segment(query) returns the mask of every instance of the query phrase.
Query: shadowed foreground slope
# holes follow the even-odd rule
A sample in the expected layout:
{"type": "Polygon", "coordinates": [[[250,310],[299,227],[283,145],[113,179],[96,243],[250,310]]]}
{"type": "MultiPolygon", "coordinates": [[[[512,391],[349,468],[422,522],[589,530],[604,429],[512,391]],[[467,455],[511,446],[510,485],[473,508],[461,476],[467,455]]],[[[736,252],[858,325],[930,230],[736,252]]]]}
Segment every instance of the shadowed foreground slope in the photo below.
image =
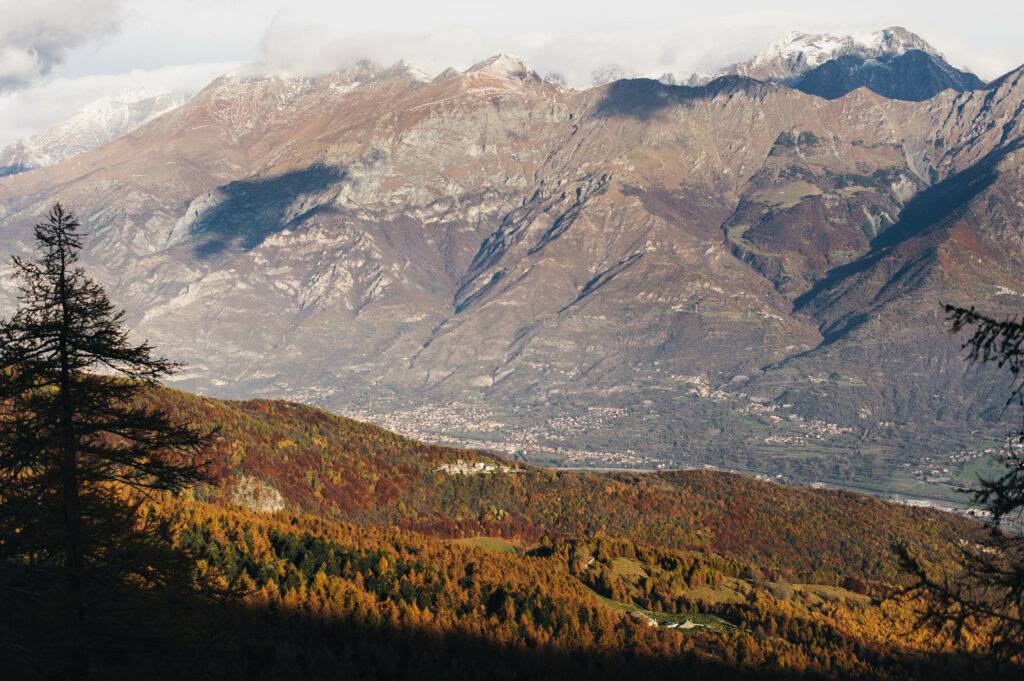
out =
{"type": "MultiPolygon", "coordinates": [[[[714,557],[660,549],[604,538],[559,541],[510,553],[493,552],[394,528],[356,526],[283,513],[261,517],[242,510],[164,499],[152,508],[173,518],[179,545],[200,559],[201,570],[234,589],[236,597],[211,599],[189,594],[111,593],[108,608],[94,612],[90,644],[95,679],[410,679],[433,678],[468,679],[662,678],[685,673],[712,679],[941,679],[976,669],[994,678],[1015,678],[978,657],[976,636],[957,650],[917,629],[911,608],[834,587],[828,600],[812,599],[805,594],[823,587],[785,583],[777,573],[769,581],[754,567],[714,557]],[[736,626],[723,629],[654,627],[623,612],[650,604],[643,591],[658,593],[666,584],[684,594],[675,604],[659,601],[679,622],[717,614],[736,626]],[[637,565],[649,578],[610,574],[605,565],[637,565]],[[607,582],[623,608],[612,608],[595,594],[607,582]],[[729,584],[746,595],[738,600],[726,600],[729,584]]],[[[13,594],[0,625],[0,663],[11,679],[61,677],[63,660],[59,618],[50,618],[26,592],[13,594]]]]}

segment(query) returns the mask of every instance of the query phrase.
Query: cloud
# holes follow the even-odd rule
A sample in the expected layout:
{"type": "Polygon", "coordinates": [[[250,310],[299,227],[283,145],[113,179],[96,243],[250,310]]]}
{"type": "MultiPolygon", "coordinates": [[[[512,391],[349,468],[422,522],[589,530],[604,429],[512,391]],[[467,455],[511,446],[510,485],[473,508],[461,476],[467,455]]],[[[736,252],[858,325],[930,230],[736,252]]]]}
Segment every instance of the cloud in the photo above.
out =
{"type": "Polygon", "coordinates": [[[268,27],[260,46],[259,55],[250,68],[253,73],[289,72],[312,77],[348,66],[363,58],[384,66],[403,60],[431,75],[451,66],[461,70],[500,51],[521,57],[544,76],[555,76],[574,88],[590,87],[602,74],[659,77],[667,73],[684,78],[696,72],[713,72],[759,52],[772,40],[797,25],[810,30],[826,30],[836,27],[812,15],[774,12],[723,18],[706,17],[696,22],[667,29],[639,31],[569,33],[539,32],[499,35],[468,26],[449,26],[418,34],[391,32],[347,34],[328,28],[329,22],[314,22],[294,14],[279,13],[268,27]]]}
{"type": "Polygon", "coordinates": [[[492,53],[493,47],[480,31],[466,27],[444,27],[419,36],[385,32],[370,32],[346,35],[329,30],[322,24],[298,22],[292,17],[279,13],[267,30],[260,44],[259,55],[250,66],[251,72],[261,74],[283,71],[308,76],[316,76],[366,60],[386,66],[402,60],[426,71],[439,71],[451,65],[466,67],[492,53]]]}
{"type": "Polygon", "coordinates": [[[0,28],[0,91],[19,88],[48,73],[56,65],[62,62],[69,50],[103,39],[117,32],[123,11],[124,0],[76,0],[72,2],[65,0],[0,0],[0,14],[3,18],[0,28]]]}
{"type": "MultiPolygon", "coordinates": [[[[339,5],[336,15],[319,5],[314,13],[311,0],[294,0],[289,11],[276,13],[264,34],[252,70],[258,73],[285,71],[314,77],[366,58],[385,67],[401,59],[431,74],[450,66],[462,69],[501,51],[521,57],[543,75],[558,74],[572,87],[589,87],[597,73],[658,77],[667,73],[684,78],[695,72],[713,72],[758,53],[773,40],[792,30],[844,34],[871,31],[898,24],[917,32],[946,55],[955,66],[970,68],[984,78],[993,78],[1018,65],[1022,55],[1016,24],[1007,18],[1003,36],[987,22],[965,22],[961,14],[937,13],[923,0],[894,5],[890,0],[870,0],[856,12],[838,11],[811,0],[785,0],[767,11],[751,0],[720,7],[680,3],[670,7],[654,0],[634,0],[629,17],[598,11],[618,3],[592,0],[584,14],[568,10],[569,4],[538,0],[522,0],[511,13],[506,5],[483,5],[478,11],[458,13],[439,11],[441,6],[419,3],[397,12],[391,4],[362,5],[357,8],[339,5]],[[466,23],[443,26],[438,21],[466,23]]],[[[1024,16],[1024,10],[1013,9],[1014,16],[1024,16]]]]}

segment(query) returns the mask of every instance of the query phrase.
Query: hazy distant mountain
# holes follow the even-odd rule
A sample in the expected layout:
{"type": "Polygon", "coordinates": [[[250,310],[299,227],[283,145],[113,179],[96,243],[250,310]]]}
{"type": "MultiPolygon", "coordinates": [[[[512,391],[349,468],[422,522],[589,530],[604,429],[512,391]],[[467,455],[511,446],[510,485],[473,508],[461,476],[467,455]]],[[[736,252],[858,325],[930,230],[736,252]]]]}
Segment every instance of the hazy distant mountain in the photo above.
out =
{"type": "Polygon", "coordinates": [[[397,419],[448,438],[544,439],[553,458],[576,456],[553,448],[626,451],[651,461],[712,462],[802,476],[883,475],[902,460],[956,444],[963,422],[1002,404],[1001,384],[965,371],[958,340],[947,336],[937,301],[981,305],[1002,314],[1017,311],[1024,295],[1024,260],[1020,247],[1024,81],[1018,70],[982,92],[942,92],[925,102],[896,101],[860,89],[832,102],[737,74],[694,88],[630,79],[579,92],[544,80],[519,59],[501,56],[431,79],[403,64],[384,70],[368,64],[320,78],[220,78],[186,104],[125,136],[56,166],[0,180],[0,246],[19,252],[28,248],[28,229],[56,197],[77,211],[91,233],[85,260],[128,312],[139,335],[190,366],[178,385],[214,394],[286,396],[345,411],[397,419]],[[815,453],[795,460],[786,453],[796,446],[815,453]]]}
{"type": "Polygon", "coordinates": [[[78,111],[66,120],[42,132],[17,141],[0,150],[0,177],[55,164],[118,138],[187,101],[186,94],[165,92],[154,93],[150,90],[120,93],[116,96],[95,101],[78,111]]]}

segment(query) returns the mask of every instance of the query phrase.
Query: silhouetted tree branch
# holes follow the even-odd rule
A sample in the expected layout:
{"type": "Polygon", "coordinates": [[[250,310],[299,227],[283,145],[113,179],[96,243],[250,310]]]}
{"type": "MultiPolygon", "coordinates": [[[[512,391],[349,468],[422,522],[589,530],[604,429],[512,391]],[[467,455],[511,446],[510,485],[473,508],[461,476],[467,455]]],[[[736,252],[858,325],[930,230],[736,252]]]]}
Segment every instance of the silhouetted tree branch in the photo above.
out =
{"type": "MultiPolygon", "coordinates": [[[[1008,524],[1019,521],[1024,510],[1024,461],[1017,447],[1024,439],[1023,423],[1021,429],[1010,437],[1010,447],[1003,461],[1005,473],[993,478],[984,478],[968,492],[973,502],[987,514],[986,532],[975,540],[964,538],[959,549],[958,570],[944,573],[916,558],[905,545],[896,545],[903,567],[917,580],[903,593],[924,598],[923,622],[941,631],[948,631],[960,639],[969,629],[987,628],[993,654],[1019,661],[1024,650],[1024,538],[1005,529],[1008,524]]],[[[973,328],[972,336],[963,344],[971,363],[992,363],[1011,372],[1013,383],[1007,405],[1018,404],[1024,407],[1024,322],[1014,318],[1000,320],[967,308],[945,305],[945,311],[953,333],[973,328]]]]}

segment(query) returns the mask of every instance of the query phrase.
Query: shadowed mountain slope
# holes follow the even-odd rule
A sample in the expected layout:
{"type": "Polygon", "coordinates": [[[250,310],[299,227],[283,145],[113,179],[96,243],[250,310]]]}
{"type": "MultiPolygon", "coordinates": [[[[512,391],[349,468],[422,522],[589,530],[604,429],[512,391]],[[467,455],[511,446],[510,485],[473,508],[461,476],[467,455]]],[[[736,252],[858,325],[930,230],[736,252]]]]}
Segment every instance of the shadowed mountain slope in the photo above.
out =
{"type": "Polygon", "coordinates": [[[944,90],[951,89],[958,92],[983,89],[985,83],[972,73],[960,71],[952,67],[938,56],[919,50],[911,50],[898,55],[888,55],[873,59],[852,55],[846,55],[824,63],[785,82],[790,86],[807,93],[830,99],[836,99],[859,87],[864,87],[887,98],[913,101],[921,101],[929,99],[944,90]]]}

